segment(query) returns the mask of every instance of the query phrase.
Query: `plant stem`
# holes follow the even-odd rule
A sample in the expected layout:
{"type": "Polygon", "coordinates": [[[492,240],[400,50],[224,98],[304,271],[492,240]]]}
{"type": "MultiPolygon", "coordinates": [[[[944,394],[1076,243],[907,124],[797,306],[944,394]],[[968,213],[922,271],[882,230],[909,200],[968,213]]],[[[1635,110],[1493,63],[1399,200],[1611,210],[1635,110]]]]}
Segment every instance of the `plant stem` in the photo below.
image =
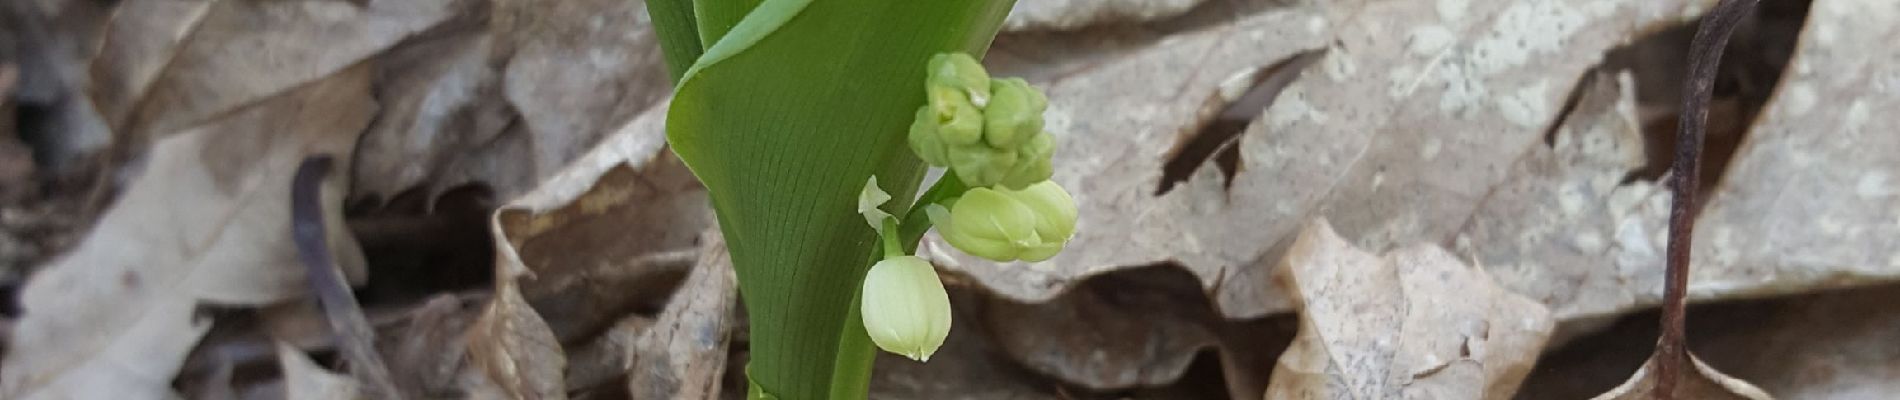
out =
{"type": "Polygon", "coordinates": [[[1669,183],[1673,197],[1668,230],[1664,302],[1662,306],[1661,329],[1654,360],[1657,376],[1654,398],[1666,400],[1673,399],[1684,366],[1690,364],[1685,346],[1686,295],[1689,276],[1701,150],[1704,140],[1708,111],[1718,67],[1727,42],[1742,20],[1759,0],[1723,0],[1705,17],[1690,45],[1689,67],[1682,96],[1683,106],[1679,117],[1677,153],[1671,168],[1672,178],[1669,183]]]}

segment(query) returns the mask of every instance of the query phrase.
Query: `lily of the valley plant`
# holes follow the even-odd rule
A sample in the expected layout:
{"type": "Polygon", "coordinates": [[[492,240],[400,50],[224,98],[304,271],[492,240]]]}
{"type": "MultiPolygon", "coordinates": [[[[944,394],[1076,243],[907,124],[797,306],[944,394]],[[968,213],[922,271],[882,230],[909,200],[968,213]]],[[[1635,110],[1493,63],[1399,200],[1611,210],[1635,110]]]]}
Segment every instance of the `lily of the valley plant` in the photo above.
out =
{"type": "Polygon", "coordinates": [[[931,263],[911,254],[924,232],[934,225],[949,244],[966,253],[997,261],[1040,261],[1055,256],[1073,234],[1077,211],[1069,194],[1049,179],[1055,138],[1042,130],[1047,98],[1020,79],[992,79],[978,63],[1014,0],[646,0],[677,87],[667,118],[668,143],[707,188],[728,246],[750,320],[750,397],[786,399],[865,398],[876,348],[925,362],[943,343],[952,324],[949,298],[931,263]],[[945,176],[920,196],[916,195],[929,166],[946,168],[945,176]]]}

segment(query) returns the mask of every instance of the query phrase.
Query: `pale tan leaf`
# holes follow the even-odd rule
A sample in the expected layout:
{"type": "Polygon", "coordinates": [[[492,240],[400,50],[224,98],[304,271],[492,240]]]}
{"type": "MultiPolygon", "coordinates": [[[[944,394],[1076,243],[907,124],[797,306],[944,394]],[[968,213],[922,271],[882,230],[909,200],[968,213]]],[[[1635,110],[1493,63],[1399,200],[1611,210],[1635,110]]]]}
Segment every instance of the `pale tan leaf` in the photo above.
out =
{"type": "Polygon", "coordinates": [[[657,316],[631,315],[623,319],[588,345],[577,350],[567,376],[570,387],[589,387],[608,382],[613,378],[625,377],[626,389],[632,399],[720,399],[721,380],[725,371],[737,293],[736,281],[723,240],[716,231],[708,231],[685,280],[672,290],[664,308],[657,316]]]}
{"type": "MultiPolygon", "coordinates": [[[[358,66],[157,141],[144,170],[74,251],[35,275],[21,295],[25,316],[15,331],[0,376],[0,398],[169,398],[170,382],[187,353],[209,326],[193,312],[200,305],[257,305],[295,298],[305,292],[303,267],[297,262],[291,237],[289,187],[294,168],[309,154],[328,154],[347,162],[356,138],[374,113],[367,68],[358,66]]],[[[363,257],[348,233],[335,230],[329,238],[333,254],[348,275],[361,277],[363,257]]],[[[333,175],[323,186],[326,225],[341,226],[341,195],[347,180],[333,175]]]]}
{"type": "Polygon", "coordinates": [[[1900,49],[1888,39],[1900,34],[1900,3],[1872,0],[1818,0],[1811,3],[1808,23],[1775,95],[1762,110],[1698,223],[1692,298],[1749,296],[1900,279],[1900,172],[1900,159],[1890,150],[1900,148],[1900,122],[1881,110],[1900,109],[1900,49]]]}
{"type": "Polygon", "coordinates": [[[1280,267],[1300,308],[1301,332],[1280,360],[1266,394],[1267,399],[1507,399],[1530,371],[1554,325],[1547,308],[1496,285],[1481,269],[1467,266],[1442,249],[1428,245],[1408,247],[1380,256],[1360,250],[1335,234],[1323,219],[1310,225],[1292,245],[1280,267]]]}
{"type": "Polygon", "coordinates": [[[285,343],[278,342],[276,347],[280,366],[284,376],[285,400],[350,400],[361,399],[358,382],[349,376],[333,372],[315,364],[301,351],[285,343]]]}
{"type": "Polygon", "coordinates": [[[381,76],[376,93],[385,106],[382,115],[364,135],[354,170],[353,196],[387,199],[412,188],[423,187],[426,194],[472,182],[491,184],[499,193],[516,193],[527,189],[520,182],[537,176],[522,164],[495,157],[524,157],[520,139],[499,136],[516,115],[501,94],[499,69],[491,59],[495,39],[482,27],[469,22],[452,21],[437,34],[404,43],[377,58],[381,76]]]}
{"type": "Polygon", "coordinates": [[[132,138],[138,144],[337,72],[391,46],[403,38],[440,23],[450,15],[451,0],[375,0],[360,6],[349,2],[305,1],[133,0],[118,8],[102,40],[103,46],[91,66],[92,85],[87,92],[118,138],[132,138]]]}
{"type": "MultiPolygon", "coordinates": [[[[1673,394],[1673,398],[1705,400],[1769,400],[1773,398],[1749,383],[1729,377],[1711,368],[1690,354],[1688,366],[1678,367],[1684,374],[1673,394]]],[[[1625,383],[1601,395],[1594,397],[1593,400],[1649,400],[1655,398],[1655,377],[1652,373],[1656,359],[1652,358],[1625,383]]]]}
{"type": "Polygon", "coordinates": [[[468,334],[470,357],[483,371],[496,392],[505,394],[508,398],[538,400],[555,400],[567,398],[562,376],[566,361],[561,345],[542,319],[520,294],[516,282],[523,274],[507,273],[506,261],[498,260],[495,294],[468,334]]]}
{"type": "Polygon", "coordinates": [[[1585,79],[1574,109],[1552,136],[1550,146],[1534,146],[1509,168],[1508,177],[1483,199],[1456,239],[1457,246],[1491,271],[1503,285],[1551,306],[1561,320],[1610,313],[1657,301],[1662,286],[1664,233],[1670,195],[1663,187],[1644,181],[1625,182],[1625,178],[1645,165],[1644,144],[1634,105],[1635,90],[1628,75],[1591,74],[1585,79]]]}
{"type": "Polygon", "coordinates": [[[564,397],[562,373],[567,363],[560,344],[606,329],[622,317],[627,305],[652,292],[633,286],[652,283],[653,274],[669,266],[641,257],[693,245],[694,234],[711,226],[712,218],[702,190],[683,165],[664,151],[663,108],[658,108],[628,123],[532,191],[495,211],[490,227],[497,249],[497,294],[471,334],[476,360],[505,394],[535,398],[564,397]]]}

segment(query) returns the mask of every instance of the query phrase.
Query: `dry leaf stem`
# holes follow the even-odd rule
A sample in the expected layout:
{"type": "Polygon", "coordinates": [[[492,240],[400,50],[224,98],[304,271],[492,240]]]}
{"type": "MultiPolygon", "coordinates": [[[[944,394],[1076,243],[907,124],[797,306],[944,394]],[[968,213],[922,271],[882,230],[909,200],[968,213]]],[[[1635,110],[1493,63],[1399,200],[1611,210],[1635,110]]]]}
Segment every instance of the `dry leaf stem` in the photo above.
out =
{"type": "Polygon", "coordinates": [[[374,348],[374,334],[366,318],[332,258],[326,234],[321,197],[321,186],[333,163],[333,158],[327,155],[317,155],[306,158],[299,166],[292,182],[292,236],[296,245],[299,259],[306,267],[307,280],[337,338],[338,346],[350,364],[351,373],[363,384],[362,389],[369,398],[384,399],[399,399],[403,397],[392,381],[386,365],[374,348]]]}
{"type": "Polygon", "coordinates": [[[1670,187],[1673,197],[1669,220],[1664,301],[1661,320],[1661,331],[1655,354],[1657,371],[1655,398],[1667,400],[1674,398],[1674,390],[1683,372],[1679,366],[1689,365],[1685,345],[1686,292],[1689,279],[1690,257],[1700,160],[1713,84],[1726,43],[1744,17],[1752,11],[1758,0],[1722,0],[1701,22],[1690,45],[1689,66],[1683,92],[1683,111],[1679,118],[1677,153],[1673,161],[1670,187]]]}

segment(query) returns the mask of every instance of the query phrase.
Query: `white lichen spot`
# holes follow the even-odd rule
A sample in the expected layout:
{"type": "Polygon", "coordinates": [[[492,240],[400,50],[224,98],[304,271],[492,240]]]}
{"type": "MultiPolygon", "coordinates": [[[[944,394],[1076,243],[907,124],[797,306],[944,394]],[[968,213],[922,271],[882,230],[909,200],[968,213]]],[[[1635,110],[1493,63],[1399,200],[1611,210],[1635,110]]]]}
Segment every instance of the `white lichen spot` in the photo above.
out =
{"type": "Polygon", "coordinates": [[[1588,202],[1588,197],[1579,182],[1566,182],[1559,187],[1557,191],[1557,201],[1560,211],[1567,216],[1574,216],[1582,213],[1585,206],[1588,202]]]}
{"type": "Polygon", "coordinates": [[[1315,109],[1307,102],[1304,88],[1297,84],[1284,90],[1274,102],[1267,112],[1268,123],[1275,128],[1284,128],[1302,120],[1310,120],[1317,124],[1325,124],[1329,117],[1324,113],[1315,109]]]}
{"type": "Polygon", "coordinates": [[[1357,71],[1357,66],[1351,54],[1344,53],[1341,49],[1335,48],[1333,52],[1339,56],[1330,56],[1325,59],[1325,70],[1329,78],[1336,82],[1343,82],[1351,78],[1357,71]]]}
{"type": "Polygon", "coordinates": [[[1838,39],[1838,31],[1834,24],[1814,24],[1813,36],[1815,40],[1814,44],[1822,46],[1830,45],[1838,39]]]}
{"type": "Polygon", "coordinates": [[[1551,113],[1547,98],[1549,87],[1548,81],[1540,81],[1519,89],[1510,94],[1497,98],[1497,107],[1505,119],[1522,127],[1529,128],[1542,127],[1551,113]]]}
{"type": "Polygon", "coordinates": [[[1474,66],[1481,72],[1491,74],[1517,67],[1527,62],[1536,54],[1559,51],[1565,42],[1587,24],[1587,18],[1563,1],[1542,1],[1538,2],[1520,2],[1500,13],[1489,33],[1475,42],[1470,52],[1474,66]]]}
{"type": "Polygon", "coordinates": [[[1414,55],[1422,57],[1434,57],[1456,41],[1456,35],[1444,26],[1430,25],[1418,27],[1408,34],[1407,47],[1414,55]]]}
{"type": "Polygon", "coordinates": [[[1484,100],[1490,96],[1490,92],[1483,80],[1476,79],[1466,72],[1463,66],[1456,64],[1448,64],[1438,67],[1435,74],[1445,87],[1440,97],[1440,111],[1447,114],[1457,115],[1475,109],[1484,104],[1484,100]]]}
{"type": "Polygon", "coordinates": [[[1891,196],[1895,194],[1895,190],[1889,185],[1889,178],[1886,172],[1880,171],[1868,171],[1865,175],[1861,176],[1856,183],[1856,194],[1863,199],[1871,200],[1875,198],[1891,196]]]}
{"type": "Polygon", "coordinates": [[[1786,117],[1797,117],[1810,111],[1817,104],[1817,96],[1813,87],[1805,83],[1796,83],[1786,88],[1779,99],[1781,116],[1786,117]]]}
{"type": "Polygon", "coordinates": [[[1420,73],[1413,65],[1408,64],[1395,67],[1386,74],[1386,79],[1388,80],[1387,91],[1389,96],[1394,99],[1399,99],[1410,95],[1417,86],[1425,77],[1420,75],[1420,73]]]}
{"type": "Polygon", "coordinates": [[[1581,252],[1587,254],[1596,254],[1601,252],[1606,246],[1605,238],[1599,233],[1591,230],[1585,230],[1576,233],[1572,240],[1572,244],[1581,252]]]}
{"type": "Polygon", "coordinates": [[[1321,16],[1316,15],[1308,18],[1305,28],[1307,29],[1308,33],[1317,35],[1325,31],[1328,26],[1328,22],[1321,16]]]}
{"type": "Polygon", "coordinates": [[[1443,143],[1442,140],[1435,136],[1426,139],[1428,140],[1420,147],[1419,154],[1422,159],[1427,160],[1432,160],[1440,153],[1443,147],[1443,143]]]}
{"type": "Polygon", "coordinates": [[[1438,0],[1436,3],[1436,11],[1439,18],[1449,22],[1455,22],[1462,18],[1469,7],[1470,0],[1438,0]]]}
{"type": "Polygon", "coordinates": [[[1849,106],[1845,114],[1842,129],[1844,134],[1851,136],[1858,136],[1863,134],[1871,111],[1867,102],[1862,99],[1856,99],[1849,106]]]}

